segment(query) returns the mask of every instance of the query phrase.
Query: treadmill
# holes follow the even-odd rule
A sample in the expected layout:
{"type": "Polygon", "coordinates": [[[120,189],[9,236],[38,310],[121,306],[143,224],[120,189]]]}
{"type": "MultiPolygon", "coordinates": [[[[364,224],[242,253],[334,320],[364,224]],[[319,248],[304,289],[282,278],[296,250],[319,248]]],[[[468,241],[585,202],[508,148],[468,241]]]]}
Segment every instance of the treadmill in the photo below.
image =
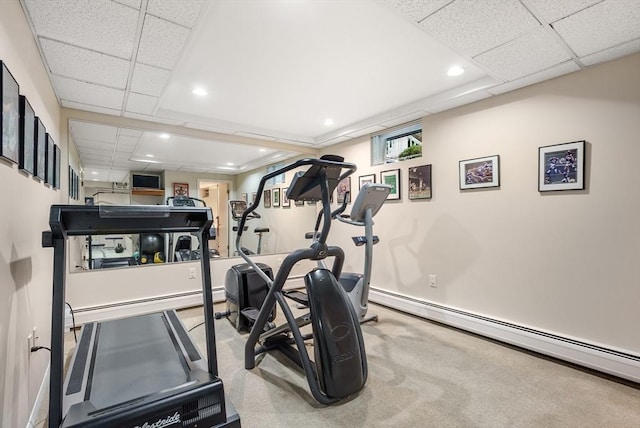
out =
{"type": "Polygon", "coordinates": [[[200,257],[207,356],[203,357],[174,310],[100,322],[87,323],[82,328],[64,383],[64,322],[66,257],[66,241],[69,236],[110,234],[190,232],[199,235],[203,253],[208,253],[208,236],[214,218],[210,208],[163,206],[106,206],[52,205],[50,211],[49,223],[51,230],[43,232],[42,246],[54,248],[49,427],[240,427],[240,418],[232,404],[226,399],[222,380],[218,377],[210,267],[210,258],[200,257]]]}

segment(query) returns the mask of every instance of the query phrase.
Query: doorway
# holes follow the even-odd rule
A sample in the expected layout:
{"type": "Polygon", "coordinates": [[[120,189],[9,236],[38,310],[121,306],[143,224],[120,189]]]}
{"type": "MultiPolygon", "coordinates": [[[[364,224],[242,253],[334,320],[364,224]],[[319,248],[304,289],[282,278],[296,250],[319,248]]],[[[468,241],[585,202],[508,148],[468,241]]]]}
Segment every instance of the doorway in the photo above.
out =
{"type": "Polygon", "coordinates": [[[213,210],[214,226],[216,229],[216,238],[209,241],[209,248],[217,250],[221,257],[229,257],[229,217],[227,208],[229,197],[229,183],[204,180],[198,180],[198,186],[199,198],[203,200],[213,210]]]}

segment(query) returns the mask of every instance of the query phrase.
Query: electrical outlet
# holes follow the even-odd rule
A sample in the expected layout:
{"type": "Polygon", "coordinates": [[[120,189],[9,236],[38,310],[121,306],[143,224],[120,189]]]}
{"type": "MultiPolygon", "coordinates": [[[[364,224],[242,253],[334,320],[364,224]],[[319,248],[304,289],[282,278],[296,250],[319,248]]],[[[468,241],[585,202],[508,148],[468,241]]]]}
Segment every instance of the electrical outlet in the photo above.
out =
{"type": "Polygon", "coordinates": [[[437,286],[437,276],[435,275],[429,275],[429,285],[434,288],[438,287],[437,286]]]}
{"type": "Polygon", "coordinates": [[[196,279],[196,269],[194,268],[189,268],[188,273],[189,280],[190,279],[196,279]]]}

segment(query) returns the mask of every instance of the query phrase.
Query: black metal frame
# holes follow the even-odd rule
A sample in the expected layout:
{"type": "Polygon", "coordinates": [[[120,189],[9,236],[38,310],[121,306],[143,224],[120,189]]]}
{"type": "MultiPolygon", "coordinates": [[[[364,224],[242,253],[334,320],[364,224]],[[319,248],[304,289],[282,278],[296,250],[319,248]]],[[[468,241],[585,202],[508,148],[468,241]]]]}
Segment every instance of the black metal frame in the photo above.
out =
{"type": "MultiPolygon", "coordinates": [[[[95,234],[188,232],[197,233],[201,240],[202,254],[208,254],[208,242],[209,230],[213,222],[213,214],[210,208],[155,206],[105,206],[53,205],[50,210],[49,223],[51,230],[42,232],[42,246],[54,248],[53,271],[53,293],[52,308],[49,424],[50,428],[58,427],[62,421],[62,411],[64,360],[64,331],[65,313],[66,241],[69,236],[91,235],[95,234]]],[[[208,372],[214,376],[218,375],[211,280],[210,261],[208,257],[201,257],[201,266],[208,372]]]]}

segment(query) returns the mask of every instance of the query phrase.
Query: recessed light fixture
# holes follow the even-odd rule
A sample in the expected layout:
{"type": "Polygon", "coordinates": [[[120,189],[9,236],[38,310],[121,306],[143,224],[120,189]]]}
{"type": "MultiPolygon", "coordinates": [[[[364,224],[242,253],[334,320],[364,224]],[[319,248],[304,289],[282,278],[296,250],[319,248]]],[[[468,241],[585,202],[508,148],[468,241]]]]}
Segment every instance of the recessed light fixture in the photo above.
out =
{"type": "Polygon", "coordinates": [[[207,95],[207,91],[202,87],[194,87],[194,90],[193,88],[192,93],[198,96],[200,96],[202,97],[207,95]]]}
{"type": "Polygon", "coordinates": [[[446,74],[449,76],[458,76],[464,73],[464,68],[458,65],[450,67],[446,74]]]}
{"type": "Polygon", "coordinates": [[[327,118],[326,120],[325,118],[324,125],[326,126],[330,126],[334,125],[334,123],[333,119],[329,118],[327,118]]]}
{"type": "Polygon", "coordinates": [[[228,166],[232,166],[235,164],[232,162],[227,162],[226,165],[228,166]]]}
{"type": "Polygon", "coordinates": [[[265,148],[261,148],[257,151],[262,152],[266,152],[266,149],[265,148]]]}
{"type": "Polygon", "coordinates": [[[99,173],[96,171],[92,171],[91,173],[92,175],[96,175],[99,173]]]}
{"type": "Polygon", "coordinates": [[[147,154],[144,156],[151,158],[155,157],[154,156],[153,154],[147,154]]]}
{"type": "Polygon", "coordinates": [[[169,139],[170,137],[170,135],[166,133],[161,133],[159,137],[163,139],[169,139]]]}

